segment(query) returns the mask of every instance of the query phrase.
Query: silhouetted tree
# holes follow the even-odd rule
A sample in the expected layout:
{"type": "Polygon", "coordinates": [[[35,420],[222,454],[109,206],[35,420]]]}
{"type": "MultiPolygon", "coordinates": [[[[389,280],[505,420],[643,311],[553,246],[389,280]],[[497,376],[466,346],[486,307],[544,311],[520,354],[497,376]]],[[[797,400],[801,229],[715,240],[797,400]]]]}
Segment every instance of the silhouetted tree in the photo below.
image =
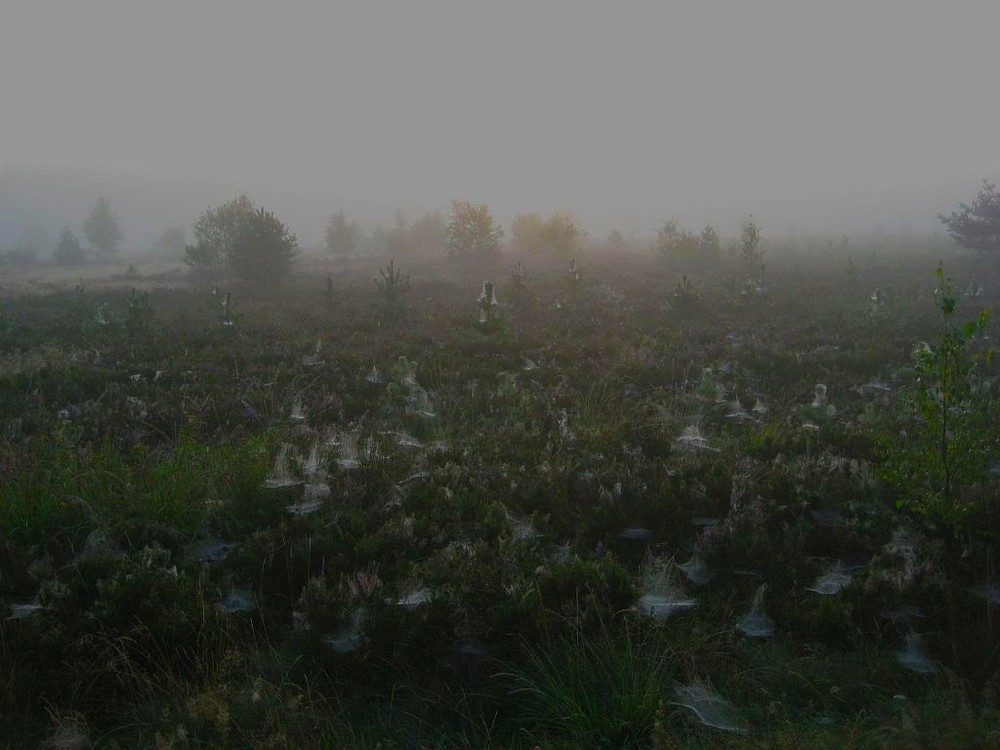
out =
{"type": "Polygon", "coordinates": [[[255,210],[253,203],[245,194],[241,194],[216,209],[209,209],[202,213],[192,226],[195,242],[185,248],[184,262],[195,272],[209,277],[217,275],[225,270],[229,265],[236,239],[240,234],[245,223],[255,210]]]}
{"type": "Polygon", "coordinates": [[[663,256],[674,257],[695,256],[700,248],[700,241],[698,236],[681,227],[676,218],[663,222],[657,232],[657,249],[663,256]]]}
{"type": "Polygon", "coordinates": [[[110,203],[107,199],[102,197],[97,202],[86,220],[84,227],[84,234],[89,244],[104,258],[114,257],[122,240],[122,234],[117,217],[112,212],[110,203]]]}
{"type": "Polygon", "coordinates": [[[81,242],[71,230],[68,226],[62,230],[59,240],[53,254],[53,259],[57,264],[65,266],[72,266],[82,264],[86,259],[86,252],[81,242]]]}
{"type": "Polygon", "coordinates": [[[567,256],[572,254],[578,250],[579,241],[585,234],[579,227],[573,215],[565,211],[555,211],[546,220],[536,213],[521,213],[512,222],[512,244],[517,251],[535,254],[545,251],[567,256]]]}
{"type": "Polygon", "coordinates": [[[763,260],[763,253],[759,246],[762,235],[759,227],[754,221],[752,215],[749,215],[742,225],[739,251],[741,259],[750,267],[755,268],[763,260]]]}
{"type": "Polygon", "coordinates": [[[236,277],[258,284],[281,281],[289,274],[298,245],[297,239],[274,214],[259,207],[241,222],[229,253],[229,264],[236,277]]]}
{"type": "Polygon", "coordinates": [[[954,240],[961,246],[982,253],[1000,253],[1000,197],[995,184],[984,179],[982,186],[971,206],[960,203],[960,211],[938,216],[954,240]]]}
{"type": "Polygon", "coordinates": [[[544,237],[546,247],[557,254],[567,256],[577,252],[580,240],[584,234],[577,224],[575,218],[567,211],[556,211],[550,215],[544,226],[544,237]]]}
{"type": "Polygon", "coordinates": [[[533,254],[542,252],[546,244],[545,229],[545,220],[537,213],[519,213],[515,218],[511,226],[512,244],[516,251],[533,254]]]}
{"type": "Polygon", "coordinates": [[[332,215],[328,224],[325,235],[326,248],[331,255],[341,259],[350,259],[358,250],[362,235],[360,226],[356,223],[348,220],[343,210],[332,215]]]}
{"type": "Polygon", "coordinates": [[[719,236],[715,229],[710,225],[706,225],[701,234],[699,239],[700,249],[705,253],[715,255],[719,254],[721,247],[721,241],[719,236]]]}
{"type": "Polygon", "coordinates": [[[446,224],[441,212],[436,210],[424,214],[414,221],[408,231],[408,242],[410,250],[413,254],[429,256],[439,254],[445,247],[446,224]]]}
{"type": "Polygon", "coordinates": [[[499,254],[504,233],[501,226],[495,221],[486,204],[476,204],[463,200],[454,200],[446,229],[446,243],[450,256],[464,258],[473,257],[480,258],[499,254]]]}

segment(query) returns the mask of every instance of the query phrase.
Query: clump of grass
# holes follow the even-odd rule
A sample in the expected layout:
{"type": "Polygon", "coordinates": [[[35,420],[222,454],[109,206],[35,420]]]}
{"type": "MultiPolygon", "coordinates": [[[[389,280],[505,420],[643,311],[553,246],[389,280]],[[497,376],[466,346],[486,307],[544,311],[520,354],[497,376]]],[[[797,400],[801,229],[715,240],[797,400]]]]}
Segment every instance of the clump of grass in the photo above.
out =
{"type": "Polygon", "coordinates": [[[524,731],[534,742],[563,743],[568,747],[595,747],[622,748],[647,746],[659,708],[669,689],[675,673],[672,655],[660,644],[643,636],[632,626],[603,621],[593,633],[580,623],[569,620],[561,632],[524,646],[524,660],[502,676],[511,683],[511,690],[519,705],[518,715],[524,731]]]}

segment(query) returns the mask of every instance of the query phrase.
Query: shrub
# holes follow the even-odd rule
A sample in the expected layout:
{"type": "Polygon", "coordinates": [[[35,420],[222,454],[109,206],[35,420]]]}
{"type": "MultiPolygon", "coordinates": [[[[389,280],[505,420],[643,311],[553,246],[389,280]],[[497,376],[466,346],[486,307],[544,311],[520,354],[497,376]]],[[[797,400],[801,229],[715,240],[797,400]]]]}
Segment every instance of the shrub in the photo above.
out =
{"type": "Polygon", "coordinates": [[[272,213],[260,208],[244,218],[241,223],[229,255],[229,262],[233,272],[237,277],[259,285],[267,283],[279,282],[285,278],[291,270],[293,260],[298,247],[297,239],[279,219],[272,213]]]}
{"type": "Polygon", "coordinates": [[[921,341],[913,352],[916,381],[904,394],[910,416],[916,420],[915,434],[904,444],[896,445],[889,474],[903,492],[899,504],[915,511],[931,522],[943,524],[954,532],[961,529],[971,508],[970,494],[959,492],[979,481],[985,474],[992,453],[996,448],[995,423],[992,418],[996,403],[982,372],[992,359],[993,350],[976,348],[976,341],[983,335],[990,316],[990,310],[983,310],[976,319],[957,326],[954,320],[958,300],[939,263],[934,303],[940,313],[942,327],[934,346],[921,341]]]}
{"type": "Polygon", "coordinates": [[[186,247],[184,261],[195,273],[209,277],[218,275],[226,269],[234,246],[243,224],[255,210],[253,203],[245,194],[241,194],[216,209],[209,208],[201,214],[192,226],[195,243],[186,247]]]}

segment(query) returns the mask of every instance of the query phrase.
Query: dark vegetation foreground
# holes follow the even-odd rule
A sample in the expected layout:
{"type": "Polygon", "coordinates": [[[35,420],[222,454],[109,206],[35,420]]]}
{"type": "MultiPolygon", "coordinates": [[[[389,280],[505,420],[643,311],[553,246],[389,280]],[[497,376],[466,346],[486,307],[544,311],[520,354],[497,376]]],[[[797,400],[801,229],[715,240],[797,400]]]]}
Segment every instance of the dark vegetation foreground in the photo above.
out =
{"type": "Polygon", "coordinates": [[[200,286],[146,278],[118,288],[61,289],[0,299],[0,744],[16,747],[296,747],[401,748],[510,747],[1000,747],[1000,581],[996,557],[1000,456],[995,363],[986,356],[996,323],[976,316],[999,299],[1000,273],[970,255],[944,258],[952,292],[934,274],[940,248],[882,247],[856,255],[771,250],[765,280],[730,260],[684,266],[651,258],[583,257],[574,276],[563,261],[524,260],[530,274],[509,276],[513,258],[487,268],[413,267],[410,287],[378,288],[370,271],[333,268],[332,295],[326,296],[325,271],[297,277],[280,290],[200,286]],[[495,279],[500,306],[476,305],[484,277],[495,279]]]}

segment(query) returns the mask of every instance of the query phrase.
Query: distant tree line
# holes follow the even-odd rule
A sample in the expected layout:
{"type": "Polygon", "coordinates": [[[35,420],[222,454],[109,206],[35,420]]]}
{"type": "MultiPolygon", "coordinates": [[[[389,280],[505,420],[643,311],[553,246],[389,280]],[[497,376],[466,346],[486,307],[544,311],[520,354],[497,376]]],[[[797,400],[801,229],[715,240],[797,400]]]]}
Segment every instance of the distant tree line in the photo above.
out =
{"type": "Polygon", "coordinates": [[[44,229],[34,224],[26,228],[25,235],[13,248],[0,253],[0,260],[6,265],[16,266],[33,264],[39,260],[39,256],[51,249],[52,259],[55,264],[63,266],[78,266],[93,258],[104,260],[115,258],[123,238],[118,217],[112,211],[110,202],[102,196],[94,205],[83,226],[83,235],[89,247],[85,246],[69,226],[63,227],[56,245],[52,246],[44,229]]]}
{"type": "MultiPolygon", "coordinates": [[[[362,255],[395,257],[440,257],[445,255],[458,259],[491,257],[501,252],[506,232],[492,214],[488,206],[456,198],[447,217],[437,210],[424,213],[411,222],[403,211],[397,209],[388,228],[379,223],[367,236],[357,223],[348,219],[342,210],[331,215],[325,234],[325,249],[334,257],[345,260],[362,255]]],[[[546,252],[568,255],[578,250],[580,241],[585,235],[569,212],[555,212],[546,220],[537,214],[521,214],[514,221],[511,231],[513,240],[510,246],[516,251],[536,254],[546,252]]]]}
{"type": "Polygon", "coordinates": [[[331,215],[325,234],[325,248],[335,259],[348,260],[362,255],[399,257],[416,256],[432,257],[443,254],[446,246],[446,222],[440,211],[432,211],[422,214],[411,222],[402,210],[397,210],[393,216],[392,223],[388,229],[379,223],[368,236],[355,221],[349,221],[342,210],[331,215]]]}
{"type": "MultiPolygon", "coordinates": [[[[167,256],[181,256],[194,274],[210,279],[230,275],[254,283],[275,282],[289,273],[299,248],[295,235],[271,212],[256,206],[244,193],[217,207],[206,209],[192,224],[193,242],[189,243],[183,227],[167,227],[152,247],[153,252],[167,256]]],[[[455,199],[447,216],[434,209],[411,219],[399,209],[387,225],[379,224],[368,234],[341,210],[330,215],[324,237],[324,248],[331,257],[346,261],[362,256],[395,258],[448,256],[457,259],[481,259],[495,256],[503,250],[506,233],[486,204],[455,199]]],[[[82,226],[82,238],[66,226],[53,244],[42,228],[31,224],[17,244],[0,252],[0,264],[11,266],[32,264],[49,251],[55,264],[70,267],[91,261],[115,259],[123,241],[121,225],[106,197],[97,200],[82,226]]],[[[587,234],[568,211],[553,211],[548,217],[532,212],[518,214],[511,224],[509,248],[517,253],[571,257],[580,251],[587,234]]],[[[1000,254],[1000,194],[993,183],[985,180],[973,203],[940,218],[957,245],[985,254],[1000,254]]],[[[708,224],[699,232],[691,232],[673,218],[663,221],[656,232],[655,247],[663,257],[673,259],[713,259],[723,254],[722,241],[714,227],[708,224]]],[[[759,267],[762,261],[761,230],[751,216],[741,226],[740,236],[727,245],[729,254],[742,259],[748,267],[759,267]]],[[[622,252],[630,245],[619,231],[612,231],[601,246],[608,252],[622,252]]]]}

